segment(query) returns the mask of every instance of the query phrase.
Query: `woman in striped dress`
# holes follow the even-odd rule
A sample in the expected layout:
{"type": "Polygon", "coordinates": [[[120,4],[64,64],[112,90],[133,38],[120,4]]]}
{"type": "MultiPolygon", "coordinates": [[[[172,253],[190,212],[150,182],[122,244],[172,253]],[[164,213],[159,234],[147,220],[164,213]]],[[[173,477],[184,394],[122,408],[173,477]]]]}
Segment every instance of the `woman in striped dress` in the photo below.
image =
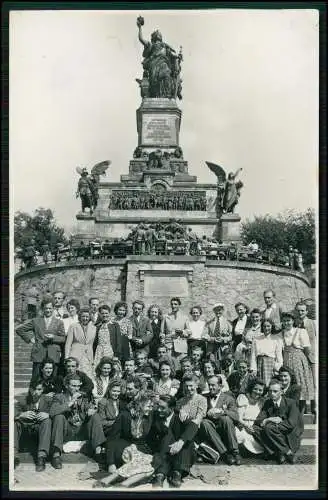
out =
{"type": "Polygon", "coordinates": [[[294,327],[294,315],[291,313],[284,313],[282,316],[282,322],[283,328],[281,333],[283,345],[283,365],[289,368],[294,373],[297,384],[301,387],[300,404],[300,411],[304,413],[306,402],[314,399],[314,386],[313,377],[309,362],[307,357],[310,353],[311,345],[307,331],[304,329],[294,327]]]}

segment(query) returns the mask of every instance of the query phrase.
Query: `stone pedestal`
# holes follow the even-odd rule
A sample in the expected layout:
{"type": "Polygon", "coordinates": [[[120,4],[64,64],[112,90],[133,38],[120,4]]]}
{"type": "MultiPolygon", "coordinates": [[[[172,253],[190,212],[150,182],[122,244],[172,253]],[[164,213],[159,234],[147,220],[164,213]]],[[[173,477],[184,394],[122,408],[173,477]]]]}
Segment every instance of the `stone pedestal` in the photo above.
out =
{"type": "Polygon", "coordinates": [[[224,214],[221,216],[220,227],[220,239],[224,243],[236,242],[240,242],[241,238],[240,233],[240,223],[241,219],[238,214],[224,214]]]}
{"type": "Polygon", "coordinates": [[[172,151],[179,146],[179,135],[181,120],[181,111],[178,107],[174,99],[160,98],[144,98],[140,107],[137,111],[137,120],[138,146],[147,149],[147,151],[155,150],[159,148],[168,151],[172,151]]]}

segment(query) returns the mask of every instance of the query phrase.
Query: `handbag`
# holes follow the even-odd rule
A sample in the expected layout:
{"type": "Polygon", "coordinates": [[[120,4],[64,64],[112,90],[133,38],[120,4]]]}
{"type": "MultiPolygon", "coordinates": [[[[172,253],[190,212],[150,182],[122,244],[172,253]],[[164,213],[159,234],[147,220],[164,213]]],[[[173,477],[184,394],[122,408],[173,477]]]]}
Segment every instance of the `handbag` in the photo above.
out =
{"type": "Polygon", "coordinates": [[[206,444],[204,443],[200,443],[197,448],[196,452],[197,452],[198,457],[202,458],[206,463],[215,464],[219,461],[220,457],[220,454],[215,450],[206,444]]]}

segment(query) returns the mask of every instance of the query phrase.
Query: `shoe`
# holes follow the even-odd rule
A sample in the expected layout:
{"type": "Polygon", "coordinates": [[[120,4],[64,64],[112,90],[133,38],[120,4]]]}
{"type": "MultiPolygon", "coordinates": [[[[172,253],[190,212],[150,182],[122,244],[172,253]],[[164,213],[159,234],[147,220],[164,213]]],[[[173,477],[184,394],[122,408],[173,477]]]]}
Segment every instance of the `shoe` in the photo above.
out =
{"type": "Polygon", "coordinates": [[[106,456],[102,453],[98,453],[100,454],[95,454],[95,460],[98,464],[100,473],[101,472],[107,472],[108,470],[108,468],[106,462],[106,456]]]}
{"type": "Polygon", "coordinates": [[[170,482],[173,487],[178,488],[181,486],[182,482],[182,480],[181,473],[177,471],[173,471],[172,475],[171,480],[170,482]]]}
{"type": "Polygon", "coordinates": [[[235,459],[234,458],[231,454],[227,453],[225,454],[224,454],[223,458],[226,464],[229,465],[233,465],[235,463],[235,459]]]}
{"type": "Polygon", "coordinates": [[[286,464],[286,459],[285,455],[279,455],[277,458],[277,463],[280,465],[284,464],[285,462],[286,464]]]}
{"type": "Polygon", "coordinates": [[[45,457],[43,456],[41,456],[37,458],[36,467],[36,472],[40,472],[44,471],[46,467],[45,462],[45,457]]]}
{"type": "Polygon", "coordinates": [[[238,466],[242,465],[241,464],[241,458],[239,454],[234,454],[234,464],[238,466]]]}
{"type": "Polygon", "coordinates": [[[15,469],[20,465],[20,461],[19,457],[15,456],[17,457],[14,457],[14,467],[15,469]]]}
{"type": "Polygon", "coordinates": [[[265,461],[269,461],[272,460],[272,455],[271,455],[268,453],[264,453],[262,457],[265,461]]]}
{"type": "Polygon", "coordinates": [[[163,487],[164,480],[165,478],[164,474],[160,473],[158,474],[156,474],[154,479],[152,485],[154,488],[157,487],[163,487]]]}
{"type": "Polygon", "coordinates": [[[291,454],[287,454],[286,457],[286,461],[290,464],[294,464],[295,462],[295,457],[293,453],[289,453],[291,454]]]}
{"type": "Polygon", "coordinates": [[[60,456],[57,456],[53,457],[51,462],[53,467],[56,469],[62,469],[62,460],[60,456]]]}

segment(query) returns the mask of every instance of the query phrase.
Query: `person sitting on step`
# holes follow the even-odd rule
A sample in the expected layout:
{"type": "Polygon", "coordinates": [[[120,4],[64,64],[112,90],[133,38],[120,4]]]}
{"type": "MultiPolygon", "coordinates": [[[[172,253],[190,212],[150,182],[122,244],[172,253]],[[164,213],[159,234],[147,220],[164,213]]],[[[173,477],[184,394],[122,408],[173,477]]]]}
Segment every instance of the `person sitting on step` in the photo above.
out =
{"type": "Polygon", "coordinates": [[[51,433],[51,421],[49,414],[51,403],[51,399],[43,394],[44,389],[42,380],[35,378],[30,383],[28,394],[24,401],[16,405],[15,411],[14,434],[14,464],[16,468],[20,463],[18,455],[20,440],[22,436],[27,434],[37,436],[37,452],[36,471],[39,472],[45,470],[45,463],[46,459],[49,454],[51,433]]]}

